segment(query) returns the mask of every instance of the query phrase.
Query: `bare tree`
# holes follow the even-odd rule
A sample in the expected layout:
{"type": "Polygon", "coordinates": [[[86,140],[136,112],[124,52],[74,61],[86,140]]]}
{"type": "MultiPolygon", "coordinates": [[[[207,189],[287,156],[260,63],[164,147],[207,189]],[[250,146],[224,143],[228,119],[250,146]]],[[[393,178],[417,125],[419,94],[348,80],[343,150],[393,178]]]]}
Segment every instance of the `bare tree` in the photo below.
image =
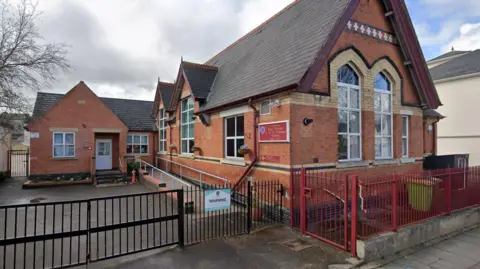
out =
{"type": "MultiPolygon", "coordinates": [[[[9,114],[28,113],[31,111],[31,106],[25,94],[29,91],[36,91],[49,86],[56,78],[59,72],[68,70],[70,66],[66,57],[67,53],[66,44],[54,44],[46,43],[40,35],[36,24],[41,14],[37,9],[37,4],[29,0],[22,0],[19,4],[15,6],[9,3],[8,0],[0,0],[1,23],[0,28],[0,111],[4,116],[9,114]]],[[[9,117],[0,117],[0,125],[7,122],[9,117]]]]}

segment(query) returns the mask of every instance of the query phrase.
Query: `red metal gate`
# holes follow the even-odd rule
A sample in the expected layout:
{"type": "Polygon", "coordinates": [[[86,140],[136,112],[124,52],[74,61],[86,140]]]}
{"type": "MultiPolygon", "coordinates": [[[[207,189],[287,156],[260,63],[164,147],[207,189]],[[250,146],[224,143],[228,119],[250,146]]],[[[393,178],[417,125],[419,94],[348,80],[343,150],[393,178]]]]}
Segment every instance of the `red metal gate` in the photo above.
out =
{"type": "Polygon", "coordinates": [[[349,178],[347,175],[334,173],[327,173],[303,168],[298,170],[292,170],[291,195],[292,227],[298,228],[301,232],[337,247],[346,250],[350,249],[352,254],[356,253],[356,221],[357,203],[351,203],[357,200],[356,177],[349,178]]]}

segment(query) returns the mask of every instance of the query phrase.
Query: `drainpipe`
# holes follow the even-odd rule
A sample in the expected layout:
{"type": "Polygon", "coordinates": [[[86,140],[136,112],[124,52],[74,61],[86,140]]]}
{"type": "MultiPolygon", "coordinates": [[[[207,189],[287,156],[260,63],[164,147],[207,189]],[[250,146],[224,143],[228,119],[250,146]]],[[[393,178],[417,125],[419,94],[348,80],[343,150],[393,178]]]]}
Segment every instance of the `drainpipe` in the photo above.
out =
{"type": "Polygon", "coordinates": [[[438,117],[436,121],[432,123],[433,131],[432,129],[433,133],[432,135],[433,137],[433,146],[432,153],[435,157],[437,154],[437,135],[436,124],[442,119],[438,117]]]}
{"type": "Polygon", "coordinates": [[[249,99],[248,104],[249,107],[252,108],[253,112],[253,127],[254,131],[253,138],[254,146],[252,154],[253,158],[252,158],[251,162],[237,182],[235,184],[233,188],[235,190],[243,181],[243,180],[248,174],[250,172],[257,161],[257,153],[258,149],[257,140],[257,130],[258,126],[257,122],[259,111],[254,107],[252,103],[252,99],[249,99]]]}

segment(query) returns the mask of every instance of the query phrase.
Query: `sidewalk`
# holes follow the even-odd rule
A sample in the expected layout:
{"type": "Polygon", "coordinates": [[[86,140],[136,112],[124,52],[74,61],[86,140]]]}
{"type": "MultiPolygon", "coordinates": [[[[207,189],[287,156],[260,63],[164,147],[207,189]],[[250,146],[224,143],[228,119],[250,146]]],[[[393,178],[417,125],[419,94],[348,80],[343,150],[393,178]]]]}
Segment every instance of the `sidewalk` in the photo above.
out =
{"type": "Polygon", "coordinates": [[[384,268],[383,269],[408,269],[412,268],[419,269],[429,269],[433,268],[444,269],[480,269],[480,228],[477,228],[458,235],[449,239],[416,251],[409,255],[400,258],[380,267],[374,265],[377,263],[370,264],[360,267],[363,269],[384,268]]]}

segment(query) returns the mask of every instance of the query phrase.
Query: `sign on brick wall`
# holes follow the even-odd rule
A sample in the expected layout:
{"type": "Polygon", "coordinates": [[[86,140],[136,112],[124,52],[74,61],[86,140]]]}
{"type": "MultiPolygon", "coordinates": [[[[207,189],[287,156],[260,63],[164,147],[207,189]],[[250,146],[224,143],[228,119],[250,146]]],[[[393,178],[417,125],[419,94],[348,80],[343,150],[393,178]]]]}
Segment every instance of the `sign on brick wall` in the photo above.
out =
{"type": "Polygon", "coordinates": [[[273,122],[267,123],[263,123],[259,124],[259,141],[262,142],[289,142],[289,122],[288,120],[286,121],[273,122]]]}

